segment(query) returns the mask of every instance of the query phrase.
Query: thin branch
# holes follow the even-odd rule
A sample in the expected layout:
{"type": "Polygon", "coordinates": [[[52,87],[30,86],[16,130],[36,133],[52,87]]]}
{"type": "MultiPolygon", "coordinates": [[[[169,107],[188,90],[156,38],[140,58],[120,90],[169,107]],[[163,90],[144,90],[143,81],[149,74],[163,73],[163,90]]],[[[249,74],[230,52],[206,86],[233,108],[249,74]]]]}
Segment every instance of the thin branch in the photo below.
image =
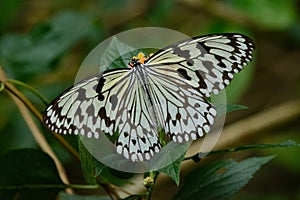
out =
{"type": "MultiPolygon", "coordinates": [[[[23,103],[36,117],[42,124],[44,124],[42,115],[32,104],[24,95],[11,84],[8,82],[6,80],[5,74],[1,67],[0,68],[0,83],[1,81],[4,85],[5,89],[6,90],[15,97],[23,103]]],[[[54,132],[50,131],[55,138],[66,148],[75,159],[79,161],[80,159],[78,154],[74,148],[60,135],[54,132]]]]}
{"type": "MultiPolygon", "coordinates": [[[[65,184],[69,184],[69,181],[65,170],[63,166],[47,142],[43,134],[42,134],[32,118],[32,117],[27,109],[23,103],[27,102],[28,104],[27,99],[23,98],[22,97],[23,101],[19,101],[21,96],[16,96],[16,94],[20,95],[19,91],[14,88],[14,86],[7,82],[6,81],[6,77],[4,72],[0,66],[0,79],[5,85],[5,89],[10,88],[7,90],[13,93],[9,93],[13,100],[17,106],[29,128],[30,129],[33,136],[43,151],[50,155],[50,156],[53,160],[56,166],[61,179],[65,184]]],[[[65,190],[69,193],[73,193],[71,189],[69,189],[65,190]]],[[[34,107],[30,104],[30,106],[34,107]]],[[[38,112],[35,110],[34,108],[35,112],[38,112]]],[[[41,119],[41,115],[40,118],[38,119],[41,119]]]]}
{"type": "Polygon", "coordinates": [[[21,86],[27,89],[33,93],[35,95],[46,105],[50,104],[49,103],[48,100],[44,97],[35,89],[28,85],[23,82],[16,80],[12,79],[8,79],[7,82],[13,83],[13,84],[21,86]]]}

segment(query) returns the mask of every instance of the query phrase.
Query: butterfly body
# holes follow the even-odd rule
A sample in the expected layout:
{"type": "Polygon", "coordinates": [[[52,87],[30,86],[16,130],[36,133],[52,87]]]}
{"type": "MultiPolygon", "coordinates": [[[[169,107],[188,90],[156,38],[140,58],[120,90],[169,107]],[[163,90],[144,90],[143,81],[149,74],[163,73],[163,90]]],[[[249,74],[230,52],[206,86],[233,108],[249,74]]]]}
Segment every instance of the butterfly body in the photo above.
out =
{"type": "Polygon", "coordinates": [[[162,147],[158,134],[161,128],[172,141],[181,143],[195,140],[203,136],[210,131],[211,127],[214,123],[217,113],[215,107],[207,99],[212,93],[216,94],[229,84],[235,73],[239,72],[247,62],[251,61],[254,45],[249,37],[239,34],[216,34],[188,39],[166,47],[147,58],[142,53],[131,59],[126,68],[109,70],[87,78],[72,87],[52,102],[45,112],[44,119],[46,126],[53,131],[64,134],[81,134],[87,137],[99,138],[100,134],[107,133],[112,136],[117,132],[118,136],[115,142],[117,153],[121,154],[127,159],[134,161],[141,161],[150,160],[162,147]]]}

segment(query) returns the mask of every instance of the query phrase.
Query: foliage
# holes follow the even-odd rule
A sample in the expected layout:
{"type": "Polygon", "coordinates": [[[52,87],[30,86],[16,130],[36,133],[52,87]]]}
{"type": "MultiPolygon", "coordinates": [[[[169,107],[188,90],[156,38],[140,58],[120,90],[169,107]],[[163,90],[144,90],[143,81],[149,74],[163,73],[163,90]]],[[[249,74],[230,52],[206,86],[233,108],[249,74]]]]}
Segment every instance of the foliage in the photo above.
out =
{"type": "Polygon", "coordinates": [[[48,155],[43,152],[39,150],[29,149],[18,149],[6,153],[0,156],[0,199],[12,199],[19,196],[23,199],[53,199],[60,190],[66,188],[60,178],[53,161],[48,155]],[[46,197],[45,194],[49,194],[46,197]]]}
{"type": "Polygon", "coordinates": [[[195,199],[198,197],[204,197],[208,200],[221,199],[228,199],[231,197],[245,185],[252,177],[255,172],[264,164],[271,160],[272,156],[270,157],[254,157],[238,162],[231,160],[221,161],[204,166],[191,173],[188,177],[186,177],[187,180],[183,186],[178,193],[176,199],[195,199]]]}

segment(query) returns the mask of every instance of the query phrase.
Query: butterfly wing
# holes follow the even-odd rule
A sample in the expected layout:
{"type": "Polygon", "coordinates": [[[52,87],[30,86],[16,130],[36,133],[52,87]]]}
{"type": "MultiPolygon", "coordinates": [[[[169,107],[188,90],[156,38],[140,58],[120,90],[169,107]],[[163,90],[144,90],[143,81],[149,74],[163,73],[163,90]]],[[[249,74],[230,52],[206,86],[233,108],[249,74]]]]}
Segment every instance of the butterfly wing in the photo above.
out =
{"type": "Polygon", "coordinates": [[[51,103],[44,113],[44,122],[49,129],[55,132],[63,134],[80,134],[90,138],[99,138],[99,134],[108,133],[112,136],[116,132],[120,132],[116,141],[118,153],[124,155],[124,157],[133,161],[149,159],[161,148],[159,140],[154,127],[151,123],[149,111],[146,108],[147,100],[132,70],[128,69],[109,70],[102,74],[98,74],[90,77],[78,83],[65,92],[51,103]]]}
{"type": "Polygon", "coordinates": [[[252,52],[255,48],[251,39],[241,34],[232,34],[228,33],[226,34],[216,34],[192,38],[169,46],[157,52],[149,58],[145,64],[149,67],[159,68],[167,73],[170,68],[175,69],[180,77],[192,87],[198,90],[206,97],[210,97],[211,93],[216,94],[227,86],[233,78],[235,73],[238,73],[252,58],[252,52]]]}
{"type": "Polygon", "coordinates": [[[179,143],[191,141],[203,136],[210,131],[210,127],[213,125],[217,112],[210,102],[207,101],[200,92],[193,88],[179,77],[177,71],[169,68],[166,74],[166,69],[169,66],[165,66],[161,68],[146,68],[147,72],[149,92],[151,98],[155,106],[155,112],[159,122],[167,136],[175,142],[179,142],[179,143]]]}
{"type": "Polygon", "coordinates": [[[167,134],[174,142],[180,142],[194,140],[208,133],[216,115],[216,111],[210,103],[204,97],[210,97],[211,93],[217,94],[221,90],[225,88],[233,78],[234,74],[239,72],[247,62],[251,60],[254,45],[249,37],[239,34],[221,34],[219,35],[210,35],[192,38],[169,46],[157,52],[149,58],[145,64],[148,68],[148,72],[149,76],[152,80],[153,86],[152,98],[157,99],[157,113],[160,115],[159,120],[167,134]]]}

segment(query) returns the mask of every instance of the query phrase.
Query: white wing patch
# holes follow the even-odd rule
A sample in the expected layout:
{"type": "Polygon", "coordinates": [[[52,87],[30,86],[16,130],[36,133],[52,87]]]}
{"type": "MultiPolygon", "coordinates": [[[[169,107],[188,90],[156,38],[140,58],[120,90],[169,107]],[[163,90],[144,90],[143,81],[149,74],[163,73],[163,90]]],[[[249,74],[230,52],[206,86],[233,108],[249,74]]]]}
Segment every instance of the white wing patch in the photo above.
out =
{"type": "Polygon", "coordinates": [[[99,74],[89,77],[67,90],[50,104],[44,114],[44,122],[49,129],[60,134],[68,134],[83,135],[89,138],[99,138],[100,134],[107,133],[113,137],[117,133],[115,140],[116,152],[133,162],[150,160],[162,148],[158,134],[158,128],[162,128],[172,141],[180,143],[195,140],[209,132],[217,114],[212,104],[206,100],[212,93],[216,94],[227,86],[237,73],[252,59],[253,43],[248,37],[240,34],[214,34],[190,39],[176,43],[156,52],[144,64],[140,62],[131,63],[130,68],[117,69],[105,71],[103,74],[99,74]]]}

